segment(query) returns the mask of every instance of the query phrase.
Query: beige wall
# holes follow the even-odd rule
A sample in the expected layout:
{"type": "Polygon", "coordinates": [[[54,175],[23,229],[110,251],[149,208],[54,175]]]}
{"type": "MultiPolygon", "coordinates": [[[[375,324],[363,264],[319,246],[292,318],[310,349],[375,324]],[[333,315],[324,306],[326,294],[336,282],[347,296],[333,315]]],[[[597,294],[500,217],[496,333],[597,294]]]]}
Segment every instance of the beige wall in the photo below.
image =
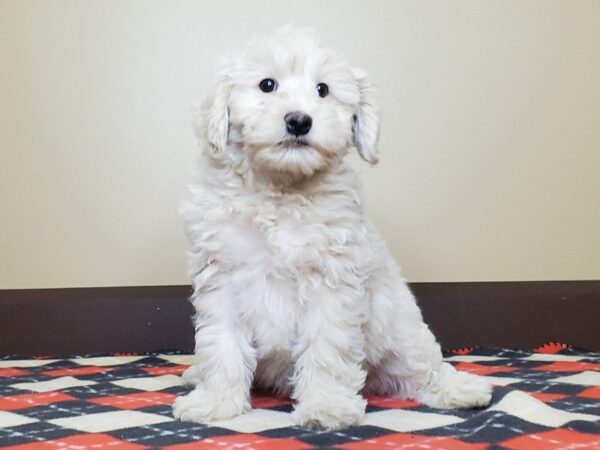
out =
{"type": "Polygon", "coordinates": [[[380,88],[383,117],[381,165],[371,169],[354,160],[364,179],[369,215],[380,229],[411,281],[596,279],[600,277],[600,1],[481,1],[445,2],[282,0],[256,1],[50,1],[0,0],[0,288],[166,284],[185,283],[185,238],[177,210],[193,160],[194,140],[190,125],[191,110],[208,90],[214,61],[223,50],[234,48],[253,34],[290,22],[316,25],[326,41],[345,52],[355,64],[367,68],[380,88]]]}

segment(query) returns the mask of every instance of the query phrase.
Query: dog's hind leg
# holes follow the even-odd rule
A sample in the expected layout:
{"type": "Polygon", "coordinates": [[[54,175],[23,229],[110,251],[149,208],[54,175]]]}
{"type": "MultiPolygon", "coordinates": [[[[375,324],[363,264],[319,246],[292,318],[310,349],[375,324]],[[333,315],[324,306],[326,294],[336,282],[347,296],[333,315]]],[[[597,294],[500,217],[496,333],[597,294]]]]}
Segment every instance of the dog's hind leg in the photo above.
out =
{"type": "Polygon", "coordinates": [[[189,387],[194,387],[198,385],[200,381],[201,377],[200,376],[200,372],[196,364],[193,364],[184,371],[181,376],[181,380],[183,385],[189,387]]]}
{"type": "Polygon", "coordinates": [[[401,398],[413,399],[433,407],[444,408],[465,408],[486,406],[491,400],[491,386],[483,379],[471,374],[456,371],[450,364],[443,362],[441,349],[434,336],[424,321],[413,295],[400,275],[397,267],[391,258],[387,257],[387,264],[379,273],[375,273],[372,278],[372,291],[369,320],[365,327],[367,361],[369,368],[364,394],[390,395],[401,398]]]}

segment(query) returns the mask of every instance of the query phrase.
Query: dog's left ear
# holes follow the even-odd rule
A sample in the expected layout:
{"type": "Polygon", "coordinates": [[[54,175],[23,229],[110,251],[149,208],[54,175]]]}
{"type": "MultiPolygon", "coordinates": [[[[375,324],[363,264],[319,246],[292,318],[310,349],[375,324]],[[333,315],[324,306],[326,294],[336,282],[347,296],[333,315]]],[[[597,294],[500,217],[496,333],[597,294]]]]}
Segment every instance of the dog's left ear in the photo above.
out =
{"type": "Polygon", "coordinates": [[[368,79],[367,73],[361,69],[352,69],[352,73],[358,87],[360,95],[360,99],[359,104],[354,116],[353,132],[354,138],[354,144],[362,158],[369,163],[374,164],[378,163],[378,151],[377,147],[379,135],[379,116],[378,111],[375,105],[375,91],[373,86],[368,79]]]}
{"type": "Polygon", "coordinates": [[[229,123],[228,101],[231,89],[230,84],[226,76],[221,75],[215,87],[213,96],[209,107],[206,114],[207,137],[215,153],[223,152],[227,143],[229,123]]]}

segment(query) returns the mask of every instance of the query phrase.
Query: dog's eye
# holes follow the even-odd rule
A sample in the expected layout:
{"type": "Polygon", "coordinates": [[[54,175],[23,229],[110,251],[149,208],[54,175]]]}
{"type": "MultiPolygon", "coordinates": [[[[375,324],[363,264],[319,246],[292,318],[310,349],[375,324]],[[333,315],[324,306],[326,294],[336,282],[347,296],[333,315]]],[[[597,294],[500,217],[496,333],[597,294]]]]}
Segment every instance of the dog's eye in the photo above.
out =
{"type": "Polygon", "coordinates": [[[316,86],[318,94],[321,98],[325,97],[328,95],[329,91],[328,85],[324,83],[320,83],[316,86]]]}
{"type": "Polygon", "coordinates": [[[259,87],[263,92],[267,93],[271,92],[275,90],[277,86],[277,82],[273,79],[267,78],[268,79],[264,79],[259,83],[259,87]]]}

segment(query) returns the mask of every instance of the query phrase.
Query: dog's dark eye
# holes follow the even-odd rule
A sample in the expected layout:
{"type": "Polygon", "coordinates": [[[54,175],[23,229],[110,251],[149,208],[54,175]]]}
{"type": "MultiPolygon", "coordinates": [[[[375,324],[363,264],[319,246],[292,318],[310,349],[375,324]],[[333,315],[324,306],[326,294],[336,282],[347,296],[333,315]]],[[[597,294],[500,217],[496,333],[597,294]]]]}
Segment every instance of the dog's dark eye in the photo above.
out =
{"type": "Polygon", "coordinates": [[[271,92],[275,90],[277,86],[277,82],[273,79],[267,78],[268,79],[264,79],[259,83],[259,87],[263,92],[267,93],[271,92]]]}
{"type": "Polygon", "coordinates": [[[325,97],[328,95],[329,91],[328,85],[324,83],[320,83],[316,86],[318,94],[321,98],[325,97]]]}

